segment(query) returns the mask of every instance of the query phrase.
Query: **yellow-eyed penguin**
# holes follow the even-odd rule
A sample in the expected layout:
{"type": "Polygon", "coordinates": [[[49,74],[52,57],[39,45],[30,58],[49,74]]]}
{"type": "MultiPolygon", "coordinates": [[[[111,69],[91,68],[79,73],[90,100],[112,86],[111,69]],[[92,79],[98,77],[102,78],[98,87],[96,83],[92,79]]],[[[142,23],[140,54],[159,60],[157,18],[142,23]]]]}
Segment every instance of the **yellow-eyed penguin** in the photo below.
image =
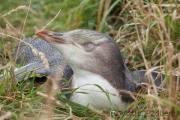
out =
{"type": "Polygon", "coordinates": [[[41,30],[36,33],[37,36],[50,43],[62,54],[69,65],[73,69],[74,75],[71,84],[71,88],[78,88],[74,94],[70,98],[71,101],[78,103],[85,106],[89,105],[90,106],[101,109],[111,109],[110,101],[111,102],[114,109],[122,110],[127,108],[128,104],[134,100],[127,94],[119,91],[124,89],[128,89],[130,88],[134,90],[134,85],[131,81],[126,84],[125,77],[125,69],[124,62],[118,47],[112,38],[108,36],[98,32],[90,30],[74,30],[63,34],[49,31],[45,30],[41,30]],[[111,100],[109,100],[107,96],[100,88],[107,92],[111,100]],[[85,92],[88,94],[83,94],[80,92],[85,92]]]}
{"type": "MultiPolygon", "coordinates": [[[[74,71],[73,79],[70,83],[70,87],[78,88],[72,96],[70,96],[70,99],[75,102],[86,106],[88,105],[100,109],[111,109],[110,102],[113,104],[113,109],[123,110],[133,101],[132,97],[128,94],[118,91],[124,89],[132,92],[136,92],[136,86],[133,81],[134,79],[137,82],[147,82],[145,76],[145,70],[140,70],[136,72],[130,72],[123,61],[123,57],[118,47],[112,38],[108,36],[98,32],[90,30],[76,30],[68,32],[60,33],[62,32],[52,32],[44,30],[35,33],[41,38],[36,38],[33,42],[31,38],[25,38],[24,41],[31,43],[33,47],[39,51],[44,53],[50,64],[50,69],[48,70],[44,69],[42,62],[38,56],[33,55],[31,48],[26,46],[22,42],[18,56],[19,56],[15,63],[21,64],[23,60],[23,66],[13,72],[17,76],[18,80],[24,79],[24,72],[26,73],[32,71],[37,74],[42,75],[49,76],[49,75],[58,77],[59,71],[63,72],[63,78],[69,80],[72,76],[74,71]],[[109,101],[105,93],[101,89],[108,93],[110,97],[110,101],[109,101]],[[58,63],[63,62],[66,64],[63,67],[58,63]],[[65,57],[66,61],[62,60],[62,55],[65,57]],[[88,94],[82,94],[81,92],[86,93],[88,94]],[[50,42],[53,46],[49,45],[50,42]],[[56,47],[57,49],[53,48],[56,47]]],[[[156,80],[155,83],[156,86],[160,86],[164,76],[161,78],[156,80]]],[[[152,72],[153,79],[157,77],[159,73],[152,72]]],[[[0,82],[4,76],[0,75],[0,82]]]]}

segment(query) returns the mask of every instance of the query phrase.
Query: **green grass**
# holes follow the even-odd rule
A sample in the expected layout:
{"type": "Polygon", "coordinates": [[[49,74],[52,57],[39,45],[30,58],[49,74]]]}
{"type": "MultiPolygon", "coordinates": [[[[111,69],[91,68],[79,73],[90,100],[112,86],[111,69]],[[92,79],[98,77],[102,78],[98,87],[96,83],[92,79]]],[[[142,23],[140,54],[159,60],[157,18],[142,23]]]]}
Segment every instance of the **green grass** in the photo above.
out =
{"type": "MultiPolygon", "coordinates": [[[[27,20],[25,24],[25,29],[23,32],[26,37],[31,37],[33,36],[35,32],[35,28],[40,29],[41,29],[49,22],[53,19],[53,18],[58,12],[61,8],[61,11],[59,15],[53,23],[48,26],[47,29],[50,29],[56,31],[65,31],[80,28],[78,27],[93,29],[93,28],[96,24],[96,19],[91,18],[97,16],[97,12],[98,2],[95,2],[95,0],[86,0],[82,1],[80,0],[76,0],[76,2],[72,2],[68,0],[60,0],[62,1],[56,0],[51,1],[53,0],[38,1],[32,0],[31,7],[29,13],[27,17],[27,20]],[[92,16],[88,18],[87,17],[87,16],[92,16]]],[[[28,11],[29,1],[19,0],[18,1],[8,0],[6,1],[2,1],[1,4],[0,8],[1,14],[5,14],[21,5],[25,5],[28,6],[24,8],[12,13],[11,14],[6,16],[6,18],[11,24],[12,22],[12,26],[18,28],[22,28],[22,23],[24,22],[27,11],[28,11]]],[[[6,23],[1,17],[1,27],[4,28],[6,27],[6,23]]]]}
{"type": "MultiPolygon", "coordinates": [[[[44,109],[48,109],[47,104],[48,99],[41,96],[37,95],[37,91],[45,91],[46,82],[39,87],[35,87],[35,78],[27,78],[20,82],[14,82],[16,78],[12,75],[14,68],[9,69],[4,66],[10,63],[16,65],[12,58],[14,47],[19,41],[15,38],[34,37],[35,32],[48,24],[56,15],[61,8],[60,13],[53,22],[44,29],[55,31],[67,31],[80,28],[97,30],[104,33],[108,34],[114,38],[122,51],[126,58],[126,62],[130,70],[158,68],[155,71],[165,71],[166,74],[174,71],[178,71],[180,65],[179,64],[180,34],[180,27],[179,16],[180,11],[179,6],[179,2],[175,0],[166,1],[154,0],[156,1],[140,0],[138,2],[134,0],[126,2],[118,0],[111,1],[111,3],[107,2],[110,0],[76,0],[76,2],[72,2],[72,0],[40,0],[38,1],[32,0],[30,4],[30,1],[20,0],[3,0],[0,5],[0,66],[0,73],[4,75],[3,81],[0,84],[0,116],[4,115],[9,111],[11,112],[11,116],[7,119],[18,120],[29,120],[40,119],[44,109]],[[26,5],[23,9],[18,9],[16,12],[11,10],[26,5]],[[11,77],[8,77],[7,73],[10,73],[11,77]],[[172,43],[173,47],[169,44],[172,43]],[[30,5],[30,9],[27,7],[30,5]]],[[[50,106],[53,108],[53,119],[64,119],[68,118],[73,119],[116,119],[129,119],[133,120],[137,119],[141,120],[148,119],[180,119],[180,109],[179,104],[180,98],[179,89],[171,82],[175,81],[171,77],[167,76],[168,89],[160,94],[157,98],[155,91],[151,91],[153,94],[139,95],[143,98],[137,99],[126,111],[102,111],[92,110],[88,108],[72,102],[62,97],[64,93],[57,94],[57,99],[62,103],[57,105],[55,102],[50,106]]]]}

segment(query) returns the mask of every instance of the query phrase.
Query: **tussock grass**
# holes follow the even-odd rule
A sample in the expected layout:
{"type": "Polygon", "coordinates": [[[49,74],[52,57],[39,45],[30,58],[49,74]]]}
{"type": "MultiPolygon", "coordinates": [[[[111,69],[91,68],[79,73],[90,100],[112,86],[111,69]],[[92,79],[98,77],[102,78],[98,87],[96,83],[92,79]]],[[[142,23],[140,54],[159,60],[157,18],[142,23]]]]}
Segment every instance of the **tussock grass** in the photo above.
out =
{"type": "MultiPolygon", "coordinates": [[[[148,71],[154,70],[165,73],[167,76],[166,81],[165,79],[167,85],[166,96],[158,96],[157,89],[151,90],[149,87],[148,94],[144,96],[146,102],[146,108],[144,109],[145,113],[147,119],[179,119],[179,81],[175,82],[174,74],[177,74],[179,79],[178,69],[179,67],[179,58],[178,47],[174,48],[179,39],[179,32],[174,28],[179,27],[179,19],[178,15],[179,11],[178,2],[176,1],[170,1],[166,2],[160,1],[152,1],[148,2],[142,1],[138,1],[132,0],[134,1],[128,1],[124,10],[130,11],[130,16],[126,16],[129,21],[121,27],[118,34],[119,38],[116,42],[121,42],[127,40],[126,45],[122,51],[129,51],[127,57],[128,58],[134,60],[134,64],[133,68],[138,69],[144,68],[148,71]],[[130,30],[127,32],[128,28],[130,30]],[[138,64],[141,62],[141,65],[138,64]],[[125,33],[124,35],[123,30],[125,33]]],[[[130,60],[126,62],[131,62],[130,60]]]]}
{"type": "MultiPolygon", "coordinates": [[[[159,119],[163,120],[176,119],[176,120],[180,119],[180,95],[179,82],[180,60],[179,47],[180,43],[179,18],[180,8],[179,1],[175,0],[171,1],[152,0],[148,1],[139,0],[123,1],[117,0],[113,1],[109,0],[91,1],[89,0],[79,1],[79,6],[75,3],[67,1],[61,2],[62,6],[55,8],[58,4],[47,0],[44,4],[43,2],[44,7],[39,7],[42,3],[37,3],[33,2],[26,5],[18,5],[0,16],[0,21],[2,21],[2,25],[0,27],[0,45],[1,57],[0,68],[1,72],[4,76],[0,83],[0,120],[7,118],[10,119],[45,119],[49,120],[54,119],[141,119],[159,119]],[[78,28],[94,29],[108,34],[115,38],[117,43],[126,57],[126,63],[131,70],[147,69],[147,75],[152,81],[150,73],[153,70],[165,73],[166,77],[165,82],[167,85],[167,89],[159,92],[153,84],[146,88],[147,94],[142,94],[138,93],[135,101],[126,111],[111,111],[91,109],[72,102],[62,97],[64,93],[55,93],[53,87],[54,83],[50,77],[47,82],[38,87],[34,85],[35,75],[28,75],[21,82],[17,82],[16,77],[13,73],[16,65],[13,60],[13,47],[26,35],[33,35],[37,29],[43,28],[49,21],[52,21],[50,25],[46,29],[59,30],[59,28],[66,30],[78,28]],[[22,12],[22,10],[26,10],[23,19],[19,18],[20,23],[19,25],[14,21],[11,20],[11,16],[17,16],[17,14],[22,12]],[[61,7],[60,17],[53,19],[61,7]],[[174,74],[178,75],[178,81],[175,81],[174,74]],[[68,16],[65,10],[70,10],[70,14],[68,16]],[[37,21],[40,20],[41,26],[37,21]],[[48,9],[54,7],[51,11],[48,9]],[[8,74],[11,76],[9,80],[8,74]],[[31,79],[30,76],[34,76],[31,79]]],[[[32,50],[35,55],[39,55],[48,67],[46,58],[32,47],[32,50]]],[[[8,3],[1,3],[5,5],[8,3]]]]}

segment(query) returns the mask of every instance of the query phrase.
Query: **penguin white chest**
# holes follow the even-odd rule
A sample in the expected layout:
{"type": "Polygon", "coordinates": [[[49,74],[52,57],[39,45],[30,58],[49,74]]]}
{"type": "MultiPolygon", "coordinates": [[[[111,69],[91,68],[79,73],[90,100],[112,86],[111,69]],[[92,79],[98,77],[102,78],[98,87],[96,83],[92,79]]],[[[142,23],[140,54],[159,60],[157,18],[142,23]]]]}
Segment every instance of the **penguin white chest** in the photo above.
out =
{"type": "Polygon", "coordinates": [[[125,110],[123,109],[127,108],[128,104],[123,102],[120,95],[119,94],[118,90],[111,85],[108,81],[99,75],[88,71],[87,71],[82,70],[75,73],[72,82],[72,87],[74,88],[78,88],[73,94],[70,99],[71,99],[71,101],[81,104],[81,105],[93,107],[99,109],[110,109],[113,107],[114,110],[125,110]],[[108,99],[108,95],[109,97],[111,99],[108,99]],[[106,92],[103,92],[104,91],[106,92]]]}

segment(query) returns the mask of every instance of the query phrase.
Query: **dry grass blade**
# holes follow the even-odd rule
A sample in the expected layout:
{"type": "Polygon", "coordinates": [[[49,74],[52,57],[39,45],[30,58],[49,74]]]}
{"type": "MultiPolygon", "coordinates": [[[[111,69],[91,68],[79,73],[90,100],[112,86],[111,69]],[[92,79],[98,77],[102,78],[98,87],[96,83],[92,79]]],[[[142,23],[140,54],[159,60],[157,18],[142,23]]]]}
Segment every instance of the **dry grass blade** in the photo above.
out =
{"type": "Polygon", "coordinates": [[[57,18],[61,11],[61,9],[60,9],[54,18],[41,29],[44,29],[50,24],[57,18]]]}
{"type": "Polygon", "coordinates": [[[4,14],[0,16],[0,18],[4,17],[13,13],[13,12],[17,12],[17,11],[26,7],[26,5],[21,5],[23,6],[18,6],[17,8],[13,9],[7,13],[4,14]]]}
{"type": "Polygon", "coordinates": [[[54,105],[51,98],[54,96],[53,89],[54,91],[54,80],[53,79],[49,77],[47,80],[46,85],[47,83],[46,89],[46,93],[48,97],[46,99],[46,108],[43,109],[45,110],[43,110],[41,115],[40,120],[52,120],[52,118],[54,111],[53,112],[54,105]]]}
{"type": "Polygon", "coordinates": [[[11,116],[11,112],[8,112],[2,116],[0,116],[0,120],[5,120],[11,116]]]}
{"type": "MultiPolygon", "coordinates": [[[[32,0],[30,0],[29,7],[28,5],[28,10],[26,14],[26,15],[23,26],[21,31],[20,38],[21,40],[23,36],[22,37],[23,34],[22,33],[24,32],[24,28],[26,23],[27,17],[29,13],[30,8],[32,0]]],[[[17,56],[19,52],[20,46],[20,41],[19,44],[16,52],[17,52],[16,54],[16,58],[17,60],[17,56]]]]}

